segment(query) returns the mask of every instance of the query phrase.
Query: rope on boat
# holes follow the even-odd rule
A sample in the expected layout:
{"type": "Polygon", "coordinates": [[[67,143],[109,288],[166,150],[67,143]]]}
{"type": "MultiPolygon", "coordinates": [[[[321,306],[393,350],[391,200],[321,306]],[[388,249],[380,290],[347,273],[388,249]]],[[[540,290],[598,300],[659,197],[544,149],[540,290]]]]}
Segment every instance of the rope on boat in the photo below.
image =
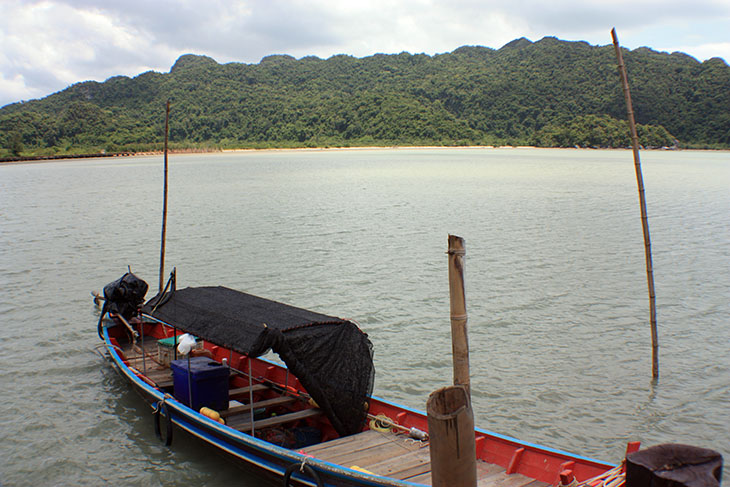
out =
{"type": "Polygon", "coordinates": [[[102,348],[108,349],[106,348],[110,347],[115,349],[119,352],[123,354],[123,350],[119,347],[113,344],[107,343],[102,343],[93,347],[92,352],[96,352],[103,358],[109,359],[111,357],[105,356],[98,350],[102,348]]]}
{"type": "Polygon", "coordinates": [[[370,429],[379,432],[387,432],[393,429],[401,431],[399,432],[407,433],[412,439],[424,442],[429,440],[428,433],[413,427],[410,428],[399,424],[387,416],[382,414],[375,416],[369,413],[366,415],[370,420],[369,425],[370,429]]]}
{"type": "Polygon", "coordinates": [[[622,464],[595,477],[578,484],[578,487],[622,487],[625,483],[625,472],[622,464]]]}
{"type": "MultiPolygon", "coordinates": [[[[104,355],[100,350],[102,348],[106,348],[108,344],[104,343],[100,343],[102,344],[98,344],[91,349],[90,352],[98,354],[101,358],[106,359],[110,358],[109,357],[104,355]]],[[[113,346],[115,345],[110,345],[113,346]]]]}

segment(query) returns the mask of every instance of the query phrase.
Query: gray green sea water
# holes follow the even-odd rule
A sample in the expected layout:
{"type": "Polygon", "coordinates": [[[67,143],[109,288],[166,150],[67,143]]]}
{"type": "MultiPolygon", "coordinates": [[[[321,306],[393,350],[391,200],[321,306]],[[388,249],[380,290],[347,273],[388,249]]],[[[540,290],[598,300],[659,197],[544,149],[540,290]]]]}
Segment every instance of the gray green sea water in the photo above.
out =
{"type": "MultiPolygon", "coordinates": [[[[466,284],[474,410],[479,428],[603,460],[619,462],[627,441],[687,443],[719,450],[730,463],[730,156],[727,152],[642,152],[642,157],[654,256],[660,344],[660,380],[651,382],[650,339],[643,242],[632,156],[629,151],[498,149],[477,148],[245,152],[171,156],[167,264],[177,267],[179,287],[219,284],[307,308],[356,320],[375,343],[376,395],[423,411],[428,394],[451,381],[446,243],[449,232],[466,238],[466,284]]],[[[119,160],[78,160],[0,166],[0,380],[4,409],[0,419],[0,485],[259,485],[259,481],[192,438],[179,434],[170,450],[156,440],[150,410],[95,351],[97,312],[89,294],[122,275],[128,267],[156,288],[159,253],[162,157],[142,157],[119,160]]]]}

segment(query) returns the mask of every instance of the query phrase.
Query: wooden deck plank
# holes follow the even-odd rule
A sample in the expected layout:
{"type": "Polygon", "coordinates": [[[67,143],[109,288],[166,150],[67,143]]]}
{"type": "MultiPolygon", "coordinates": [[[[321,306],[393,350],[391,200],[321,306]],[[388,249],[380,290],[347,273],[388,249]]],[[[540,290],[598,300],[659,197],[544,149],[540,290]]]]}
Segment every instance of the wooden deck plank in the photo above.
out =
{"type": "Polygon", "coordinates": [[[392,458],[376,463],[363,462],[363,467],[375,473],[386,476],[400,479],[426,473],[430,471],[430,454],[427,446],[418,450],[407,452],[392,458]]]}
{"type": "Polygon", "coordinates": [[[416,445],[405,443],[403,435],[399,438],[394,435],[390,438],[386,437],[380,441],[372,442],[368,444],[354,444],[352,449],[339,448],[337,452],[328,451],[326,460],[335,463],[347,466],[354,464],[367,469],[369,465],[373,465],[378,463],[404,455],[418,449],[416,445]]]}
{"type": "MultiPolygon", "coordinates": [[[[147,368],[167,369],[170,367],[161,364],[155,360],[154,360],[147,355],[146,360],[147,368]]],[[[134,355],[130,355],[126,357],[129,362],[134,362],[141,365],[145,361],[142,356],[138,354],[134,355]]]]}
{"type": "Polygon", "coordinates": [[[337,438],[326,442],[315,445],[309,446],[302,450],[309,454],[311,454],[327,449],[354,441],[358,438],[364,438],[368,436],[377,435],[378,433],[371,430],[367,430],[360,433],[355,434],[347,436],[337,438]]]}
{"type": "Polygon", "coordinates": [[[150,370],[148,369],[146,374],[143,373],[143,371],[133,365],[130,364],[133,370],[140,374],[146,377],[160,388],[164,388],[173,386],[173,379],[171,375],[168,370],[150,370]]]}
{"type": "MultiPolygon", "coordinates": [[[[148,377],[153,375],[155,376],[159,376],[172,377],[172,371],[169,369],[159,369],[155,368],[147,367],[147,373],[148,377]]],[[[139,364],[135,364],[133,367],[141,372],[143,372],[142,366],[139,364]]]]}
{"type": "Polygon", "coordinates": [[[477,460],[477,479],[485,479],[497,475],[504,473],[506,469],[498,465],[490,463],[481,460],[477,460]]]}
{"type": "MultiPolygon", "coordinates": [[[[480,487],[525,487],[529,484],[532,484],[535,480],[520,474],[512,474],[508,475],[505,473],[500,473],[500,474],[488,477],[483,479],[479,479],[477,485],[480,487]]],[[[546,486],[550,484],[542,484],[546,486]]]]}
{"type": "Polygon", "coordinates": [[[247,386],[238,388],[230,389],[229,392],[229,398],[234,399],[238,397],[245,399],[247,399],[250,393],[254,393],[265,390],[270,389],[269,385],[261,384],[254,384],[251,386],[247,386]]]}
{"type": "MultiPolygon", "coordinates": [[[[425,457],[417,457],[421,450],[408,450],[401,445],[396,443],[390,443],[388,448],[382,448],[382,454],[373,455],[365,459],[362,466],[367,469],[374,468],[380,468],[389,469],[397,472],[399,464],[416,463],[423,463],[425,457]]],[[[380,447],[375,447],[380,450],[380,447]]],[[[428,461],[431,461],[429,456],[428,461]]]]}
{"type": "MultiPolygon", "coordinates": [[[[255,429],[259,429],[272,426],[275,426],[298,420],[316,416],[322,414],[321,410],[317,408],[312,408],[272,417],[254,422],[255,429]]],[[[237,422],[228,425],[241,432],[249,432],[251,429],[251,421],[245,421],[243,422],[237,422]]]]}
{"type": "Polygon", "coordinates": [[[146,376],[161,388],[173,387],[174,381],[169,371],[161,371],[158,373],[151,373],[150,373],[149,369],[146,376]]]}
{"type": "Polygon", "coordinates": [[[536,480],[517,473],[508,475],[503,467],[493,464],[478,460],[477,467],[478,487],[528,487],[547,487],[550,485],[536,480]]]}
{"type": "Polygon", "coordinates": [[[427,463],[419,465],[414,466],[400,471],[395,472],[388,476],[401,480],[405,480],[417,476],[421,475],[430,474],[431,470],[430,458],[427,463]]]}
{"type": "Polygon", "coordinates": [[[419,483],[419,484],[432,485],[432,482],[431,473],[429,470],[429,472],[411,477],[402,480],[407,480],[408,482],[419,483]]]}
{"type": "Polygon", "coordinates": [[[227,418],[232,416],[249,412],[252,409],[262,408],[280,405],[288,404],[296,401],[296,398],[289,396],[278,396],[273,398],[267,399],[249,404],[245,404],[238,406],[231,407],[227,410],[220,413],[222,417],[227,418]]]}
{"type": "MultiPolygon", "coordinates": [[[[337,463],[341,462],[345,458],[354,456],[359,457],[366,457],[377,449],[384,449],[393,448],[393,439],[386,434],[378,434],[365,437],[355,437],[352,441],[338,445],[316,453],[315,455],[323,459],[337,463]]],[[[395,448],[400,449],[396,445],[395,448]]]]}
{"type": "Polygon", "coordinates": [[[345,453],[349,453],[353,451],[358,451],[375,446],[387,443],[390,441],[388,434],[386,434],[371,430],[353,435],[336,439],[323,443],[309,447],[304,450],[307,453],[322,459],[326,459],[345,453]]]}
{"type": "Polygon", "coordinates": [[[396,445],[389,443],[383,445],[377,446],[364,450],[341,455],[328,461],[345,466],[357,465],[369,470],[369,466],[401,455],[405,452],[396,445]]]}
{"type": "Polygon", "coordinates": [[[370,429],[358,434],[332,440],[328,442],[306,448],[304,452],[317,458],[348,467],[355,465],[381,475],[402,479],[430,472],[430,456],[429,451],[425,444],[414,442],[402,435],[397,435],[390,432],[377,432],[370,429]]]}
{"type": "Polygon", "coordinates": [[[165,367],[159,364],[152,362],[148,360],[145,365],[140,356],[135,358],[127,359],[127,364],[148,376],[155,374],[159,375],[162,374],[166,374],[171,376],[171,371],[169,367],[165,367]]]}
{"type": "MultiPolygon", "coordinates": [[[[477,465],[478,487],[549,487],[549,484],[535,480],[520,474],[515,474],[507,475],[503,468],[478,460],[477,465]]],[[[432,483],[430,470],[429,472],[406,477],[400,477],[401,480],[429,485],[432,483]]]]}

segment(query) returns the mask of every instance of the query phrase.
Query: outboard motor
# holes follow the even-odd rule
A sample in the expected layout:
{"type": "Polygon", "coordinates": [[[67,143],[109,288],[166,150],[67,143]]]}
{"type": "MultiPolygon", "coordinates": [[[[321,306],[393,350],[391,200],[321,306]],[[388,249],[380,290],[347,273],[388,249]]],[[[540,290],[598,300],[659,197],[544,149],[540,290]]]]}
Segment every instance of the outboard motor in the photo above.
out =
{"type": "Polygon", "coordinates": [[[104,315],[108,312],[120,315],[124,318],[128,320],[136,315],[144,300],[148,287],[147,283],[130,272],[128,272],[115,281],[110,283],[105,286],[103,291],[105,299],[98,325],[98,332],[101,339],[102,337],[102,330],[101,326],[104,315]]]}
{"type": "Polygon", "coordinates": [[[148,287],[147,283],[130,272],[128,272],[119,279],[109,284],[104,287],[105,306],[108,308],[107,311],[117,314],[122,315],[125,319],[129,319],[137,314],[137,312],[144,300],[148,287]]]}

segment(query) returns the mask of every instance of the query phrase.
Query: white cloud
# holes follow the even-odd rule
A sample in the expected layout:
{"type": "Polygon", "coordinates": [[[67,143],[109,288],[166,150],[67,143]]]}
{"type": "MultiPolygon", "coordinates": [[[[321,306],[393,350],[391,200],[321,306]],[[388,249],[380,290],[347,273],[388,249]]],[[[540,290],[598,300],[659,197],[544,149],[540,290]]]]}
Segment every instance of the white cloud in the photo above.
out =
{"type": "MultiPolygon", "coordinates": [[[[89,79],[101,81],[116,74],[135,75],[152,68],[156,60],[150,47],[152,40],[150,36],[131,25],[122,24],[94,8],[83,9],[56,2],[25,2],[15,1],[1,4],[0,9],[0,44],[2,51],[0,58],[0,105],[29,98],[43,96],[62,89],[71,84],[89,79]]],[[[166,62],[170,62],[171,53],[163,51],[166,62]]]]}
{"type": "MultiPolygon", "coordinates": [[[[20,74],[16,74],[10,78],[7,78],[0,72],[0,94],[9,100],[16,101],[43,96],[45,94],[36,88],[31,86],[27,86],[24,77],[20,74]]],[[[0,106],[4,103],[0,100],[0,106]]]]}
{"type": "Polygon", "coordinates": [[[397,3],[387,2],[369,3],[367,8],[362,6],[356,11],[342,9],[338,11],[333,28],[346,52],[354,55],[363,56],[379,52],[394,53],[405,51],[416,53],[424,52],[431,54],[450,51],[463,45],[485,45],[491,47],[498,47],[522,35],[525,24],[518,18],[510,16],[481,2],[461,2],[457,5],[433,1],[410,0],[397,3]]]}
{"type": "Polygon", "coordinates": [[[668,48],[662,48],[661,50],[669,52],[682,52],[690,55],[701,61],[707,60],[714,57],[718,57],[722,59],[727,63],[730,59],[730,42],[723,42],[719,43],[712,43],[696,45],[675,46],[668,48]]]}

